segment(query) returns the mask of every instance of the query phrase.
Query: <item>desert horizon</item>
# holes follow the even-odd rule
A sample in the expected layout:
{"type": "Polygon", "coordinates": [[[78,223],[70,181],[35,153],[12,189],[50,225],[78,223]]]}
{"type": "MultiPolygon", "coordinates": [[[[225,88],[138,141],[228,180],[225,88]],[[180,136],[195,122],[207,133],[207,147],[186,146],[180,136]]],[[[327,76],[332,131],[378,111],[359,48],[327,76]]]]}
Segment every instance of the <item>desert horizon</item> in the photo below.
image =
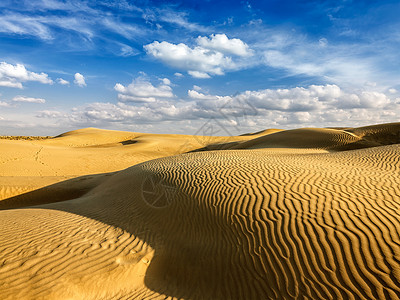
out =
{"type": "Polygon", "coordinates": [[[167,134],[153,134],[85,128],[46,138],[10,137],[0,139],[0,287],[2,299],[293,299],[303,298],[324,299],[397,299],[400,295],[400,176],[400,122],[359,127],[273,129],[235,136],[202,136],[167,134]]]}

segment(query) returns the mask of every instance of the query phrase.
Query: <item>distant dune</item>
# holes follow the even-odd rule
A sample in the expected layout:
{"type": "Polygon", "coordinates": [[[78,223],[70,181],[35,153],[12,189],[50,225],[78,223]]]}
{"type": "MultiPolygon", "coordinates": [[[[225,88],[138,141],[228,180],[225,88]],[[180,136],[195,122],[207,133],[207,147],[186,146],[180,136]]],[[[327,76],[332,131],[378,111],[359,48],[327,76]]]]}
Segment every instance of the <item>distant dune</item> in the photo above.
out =
{"type": "Polygon", "coordinates": [[[35,140],[0,139],[0,299],[320,299],[400,299],[400,122],[356,128],[308,128],[289,130],[274,129],[233,137],[217,137],[147,134],[89,128],[66,133],[54,138],[35,140]]]}

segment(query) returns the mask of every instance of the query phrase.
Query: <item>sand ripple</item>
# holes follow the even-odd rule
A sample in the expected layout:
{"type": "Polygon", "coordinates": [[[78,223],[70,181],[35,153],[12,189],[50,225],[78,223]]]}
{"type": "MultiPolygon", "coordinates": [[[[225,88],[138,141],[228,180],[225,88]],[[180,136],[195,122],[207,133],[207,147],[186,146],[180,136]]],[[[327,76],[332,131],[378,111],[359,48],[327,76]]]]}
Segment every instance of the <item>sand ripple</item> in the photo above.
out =
{"type": "MultiPolygon", "coordinates": [[[[93,180],[87,193],[71,200],[25,208],[0,211],[0,287],[2,299],[304,299],[400,299],[400,144],[337,152],[276,151],[258,146],[247,149],[195,152],[147,161],[102,179],[95,185],[93,180]]],[[[379,132],[380,140],[369,131],[365,135],[360,128],[350,140],[375,139],[375,143],[395,143],[396,134],[379,132]]],[[[350,133],[329,139],[341,145],[350,133]]],[[[40,192],[40,199],[51,197],[54,190],[40,192]]],[[[310,148],[323,148],[320,142],[310,148]]]]}

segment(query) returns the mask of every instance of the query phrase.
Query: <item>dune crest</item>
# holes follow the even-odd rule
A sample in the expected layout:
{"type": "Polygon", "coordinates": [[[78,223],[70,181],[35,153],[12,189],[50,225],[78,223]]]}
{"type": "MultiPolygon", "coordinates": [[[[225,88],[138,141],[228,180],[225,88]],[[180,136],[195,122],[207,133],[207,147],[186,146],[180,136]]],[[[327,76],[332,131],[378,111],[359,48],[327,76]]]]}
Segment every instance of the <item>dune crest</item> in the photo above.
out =
{"type": "MultiPolygon", "coordinates": [[[[198,147],[201,151],[147,160],[116,173],[74,179],[67,184],[63,182],[0,202],[0,260],[0,288],[3,299],[289,299],[400,299],[400,123],[395,123],[356,128],[326,129],[299,129],[244,136],[229,142],[216,138],[210,140],[210,148],[223,145],[225,150],[207,151],[207,147],[198,147]],[[78,192],[75,197],[68,197],[68,186],[78,192]]],[[[104,149],[136,147],[137,143],[126,146],[112,146],[104,149]]],[[[104,139],[94,137],[92,143],[104,144],[104,139]]],[[[179,137],[164,137],[170,141],[179,137]]],[[[163,138],[151,136],[145,136],[149,139],[163,138]]]]}

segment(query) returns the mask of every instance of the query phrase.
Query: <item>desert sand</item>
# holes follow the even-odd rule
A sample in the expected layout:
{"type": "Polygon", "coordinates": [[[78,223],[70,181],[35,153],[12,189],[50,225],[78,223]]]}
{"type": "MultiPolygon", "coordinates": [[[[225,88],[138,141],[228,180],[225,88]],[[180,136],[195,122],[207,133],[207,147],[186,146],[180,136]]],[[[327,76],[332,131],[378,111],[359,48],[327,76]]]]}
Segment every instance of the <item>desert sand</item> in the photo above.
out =
{"type": "Polygon", "coordinates": [[[233,137],[218,137],[148,134],[87,128],[66,133],[51,139],[0,139],[0,299],[400,299],[400,122],[356,128],[306,128],[290,130],[269,130],[233,137]]]}

